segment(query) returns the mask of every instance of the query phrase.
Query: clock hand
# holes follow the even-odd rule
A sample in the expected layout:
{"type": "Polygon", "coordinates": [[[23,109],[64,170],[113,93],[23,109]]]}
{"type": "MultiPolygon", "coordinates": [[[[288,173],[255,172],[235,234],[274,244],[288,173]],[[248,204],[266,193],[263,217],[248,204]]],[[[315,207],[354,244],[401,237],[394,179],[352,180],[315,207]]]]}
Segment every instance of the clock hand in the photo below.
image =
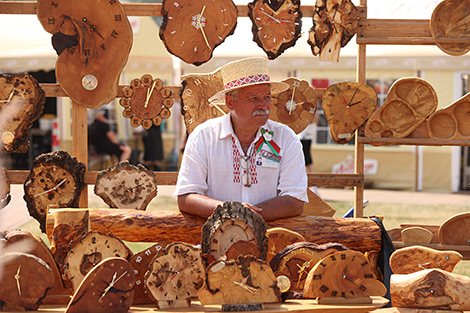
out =
{"type": "MultiPolygon", "coordinates": [[[[0,100],[0,103],[8,103],[11,99],[13,95],[14,91],[12,90],[9,95],[7,99],[4,100],[0,100]]],[[[6,97],[3,93],[1,94],[6,97]]]]}
{"type": "Polygon", "coordinates": [[[362,102],[363,101],[359,101],[355,102],[349,105],[349,107],[353,107],[352,106],[362,102]]]}
{"type": "Polygon", "coordinates": [[[337,6],[332,19],[332,24],[337,34],[338,32],[337,28],[336,30],[335,22],[334,19],[335,21],[335,17],[338,10],[339,6],[337,6]]]}
{"type": "Polygon", "coordinates": [[[291,115],[292,110],[294,106],[294,99],[295,91],[296,87],[294,85],[291,99],[291,103],[289,107],[289,115],[291,115]]]}
{"type": "Polygon", "coordinates": [[[107,294],[112,287],[114,287],[114,284],[120,280],[127,272],[126,270],[120,277],[116,279],[117,273],[116,271],[114,274],[112,280],[108,286],[104,291],[99,300],[100,303],[102,299],[106,294],[107,294]]]}
{"type": "Polygon", "coordinates": [[[150,88],[150,93],[148,88],[147,90],[147,95],[146,100],[144,106],[144,108],[147,108],[149,100],[152,94],[155,87],[155,85],[157,81],[158,80],[155,80],[152,85],[151,90],[150,88]]]}
{"type": "Polygon", "coordinates": [[[358,89],[357,87],[353,95],[348,104],[348,106],[351,106],[351,103],[355,96],[358,90],[358,89]]]}
{"type": "Polygon", "coordinates": [[[248,276],[241,279],[243,280],[240,282],[233,281],[235,284],[243,288],[253,294],[256,293],[257,289],[253,287],[246,285],[245,285],[248,279],[248,276]]]}
{"type": "Polygon", "coordinates": [[[195,262],[198,259],[193,259],[195,260],[192,260],[184,265],[181,269],[176,271],[176,272],[172,277],[170,280],[173,280],[177,275],[191,264],[195,262]]]}
{"type": "Polygon", "coordinates": [[[198,26],[202,33],[207,46],[210,50],[211,48],[210,46],[201,22],[202,16],[203,18],[203,13],[205,9],[206,6],[204,5],[201,12],[199,16],[196,20],[198,26]]]}
{"type": "Polygon", "coordinates": [[[91,32],[94,32],[104,40],[104,37],[98,32],[97,27],[96,25],[90,23],[92,22],[88,21],[86,17],[85,17],[82,19],[84,23],[88,25],[91,32]]]}
{"type": "Polygon", "coordinates": [[[272,16],[264,11],[261,11],[261,12],[277,22],[278,23],[280,23],[280,20],[272,16]]]}
{"type": "Polygon", "coordinates": [[[67,181],[67,179],[64,179],[60,182],[54,187],[48,190],[42,192],[35,195],[33,196],[36,197],[37,197],[44,194],[49,193],[53,191],[57,190],[57,188],[61,186],[61,185],[67,181]]]}
{"type": "Polygon", "coordinates": [[[20,273],[21,265],[19,265],[16,275],[13,277],[16,279],[17,283],[17,287],[20,297],[21,295],[20,279],[20,273]]]}

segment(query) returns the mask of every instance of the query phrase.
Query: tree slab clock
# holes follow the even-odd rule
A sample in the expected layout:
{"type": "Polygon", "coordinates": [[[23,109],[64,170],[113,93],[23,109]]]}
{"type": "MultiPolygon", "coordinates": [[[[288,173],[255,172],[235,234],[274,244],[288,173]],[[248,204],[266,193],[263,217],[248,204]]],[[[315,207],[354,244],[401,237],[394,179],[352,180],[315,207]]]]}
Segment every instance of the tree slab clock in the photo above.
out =
{"type": "Polygon", "coordinates": [[[132,45],[133,37],[130,25],[122,5],[116,0],[85,0],[81,1],[67,0],[38,0],[37,15],[39,20],[46,31],[53,34],[52,43],[59,56],[56,62],[56,76],[59,83],[69,97],[75,102],[93,109],[97,108],[104,104],[114,100],[117,95],[120,75],[127,61],[132,45]]]}
{"type": "Polygon", "coordinates": [[[169,52],[183,60],[184,62],[198,66],[208,61],[212,56],[214,49],[224,41],[226,37],[234,33],[237,22],[238,12],[236,7],[232,0],[222,0],[218,1],[206,0],[163,0],[161,12],[163,19],[159,34],[162,41],[169,52]]]}
{"type": "Polygon", "coordinates": [[[357,10],[354,4],[349,0],[317,0],[313,15],[313,25],[309,32],[309,38],[307,42],[310,44],[314,56],[319,55],[320,61],[335,62],[339,61],[340,48],[345,46],[356,33],[358,24],[357,17],[357,10]]]}
{"type": "Polygon", "coordinates": [[[248,15],[252,22],[252,27],[253,39],[265,52],[270,60],[275,59],[290,47],[294,46],[297,40],[301,36],[302,16],[300,9],[300,0],[256,0],[248,4],[248,15]]]}
{"type": "Polygon", "coordinates": [[[16,152],[17,153],[24,153],[28,151],[29,147],[29,133],[34,121],[40,117],[43,111],[45,100],[45,93],[35,79],[26,72],[21,74],[0,74],[0,133],[3,145],[5,149],[8,153],[16,152]]]}

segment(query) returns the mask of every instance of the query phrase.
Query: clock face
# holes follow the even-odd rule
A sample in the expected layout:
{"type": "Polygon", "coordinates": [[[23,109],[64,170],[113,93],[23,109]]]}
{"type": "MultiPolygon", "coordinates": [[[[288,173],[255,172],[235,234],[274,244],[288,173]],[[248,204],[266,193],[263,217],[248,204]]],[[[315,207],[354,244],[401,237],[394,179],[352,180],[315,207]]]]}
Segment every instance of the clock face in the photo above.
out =
{"type": "Polygon", "coordinates": [[[124,87],[123,91],[124,97],[120,99],[120,104],[124,107],[123,116],[131,119],[131,126],[136,127],[142,125],[145,129],[149,129],[153,125],[160,125],[163,119],[169,118],[171,114],[170,109],[173,105],[174,101],[171,97],[172,93],[169,89],[163,87],[163,83],[159,78],[153,79],[150,74],[145,74],[139,79],[137,78],[131,81],[129,86],[124,87]]]}
{"type": "Polygon", "coordinates": [[[287,125],[297,134],[304,130],[312,121],[315,115],[317,104],[317,97],[314,90],[306,80],[302,80],[295,78],[289,78],[281,81],[290,85],[288,89],[280,93],[273,95],[271,110],[269,118],[287,125]]]}
{"type": "Polygon", "coordinates": [[[5,149],[8,153],[16,152],[17,153],[24,153],[28,151],[29,147],[29,132],[34,121],[40,117],[43,111],[45,100],[45,93],[35,79],[27,73],[21,74],[0,74],[0,133],[3,145],[5,149]]]}
{"type": "Polygon", "coordinates": [[[132,255],[131,250],[118,238],[110,234],[104,234],[96,231],[92,231],[71,243],[70,250],[65,259],[65,264],[64,275],[66,279],[72,281],[73,289],[76,290],[87,273],[94,267],[103,260],[110,257],[120,257],[128,260],[132,255]]]}
{"type": "Polygon", "coordinates": [[[115,99],[117,95],[120,74],[127,61],[132,45],[132,29],[122,6],[118,0],[84,0],[79,2],[72,0],[39,0],[37,10],[38,18],[45,30],[52,34],[52,43],[59,56],[56,63],[56,75],[59,83],[69,97],[75,102],[94,109],[115,99]]]}
{"type": "Polygon", "coordinates": [[[213,49],[224,41],[227,36],[233,34],[237,22],[238,12],[236,7],[232,0],[222,0],[218,1],[206,0],[197,1],[187,0],[163,0],[162,5],[162,12],[163,20],[160,30],[160,37],[168,51],[172,54],[180,58],[187,63],[196,65],[200,65],[208,61],[212,57],[213,49]]]}
{"type": "Polygon", "coordinates": [[[356,130],[366,122],[375,110],[377,103],[377,96],[373,88],[365,84],[357,82],[343,82],[336,84],[330,85],[325,91],[322,98],[322,109],[324,110],[326,118],[330,127],[330,134],[333,140],[340,144],[346,144],[354,135],[356,130]]]}
{"type": "Polygon", "coordinates": [[[2,282],[0,285],[0,303],[2,303],[2,310],[11,311],[37,310],[42,299],[46,296],[46,292],[54,285],[54,276],[50,268],[42,259],[30,254],[15,252],[10,252],[0,256],[0,263],[2,266],[2,282]]]}
{"type": "Polygon", "coordinates": [[[253,23],[252,30],[254,36],[253,39],[266,53],[269,59],[275,59],[288,48],[294,45],[297,40],[301,35],[301,22],[302,14],[300,10],[300,0],[286,0],[273,2],[266,0],[256,0],[248,4],[249,11],[248,15],[253,23]]]}
{"type": "Polygon", "coordinates": [[[134,293],[134,286],[135,278],[132,267],[125,259],[117,257],[109,257],[98,264],[86,275],[70,301],[66,311],[72,313],[77,312],[104,312],[102,313],[128,312],[132,304],[134,293]]]}
{"type": "Polygon", "coordinates": [[[325,257],[312,268],[305,283],[304,296],[309,297],[356,297],[379,296],[384,296],[387,290],[383,284],[374,277],[366,257],[361,252],[350,250],[333,253],[325,257]]]}
{"type": "Polygon", "coordinates": [[[99,172],[94,189],[95,194],[99,196],[112,208],[141,210],[145,210],[148,204],[157,194],[157,186],[155,176],[152,172],[148,170],[142,165],[135,166],[126,161],[120,162],[108,169],[99,172]]]}
{"type": "Polygon", "coordinates": [[[24,185],[24,196],[30,215],[40,222],[41,231],[45,232],[45,225],[47,208],[50,204],[59,208],[74,207],[78,207],[79,198],[82,190],[86,186],[84,182],[84,176],[86,168],[84,164],[78,161],[75,157],[71,157],[65,150],[58,150],[53,152],[40,155],[34,160],[28,177],[24,185]]]}
{"type": "Polygon", "coordinates": [[[165,254],[154,258],[145,277],[145,284],[149,295],[157,301],[183,300],[192,298],[197,296],[197,291],[204,285],[205,267],[201,259],[200,250],[191,245],[184,243],[172,243],[167,246],[165,250],[165,254]]]}
{"type": "Polygon", "coordinates": [[[319,245],[307,242],[298,242],[288,246],[271,259],[270,264],[276,276],[285,276],[289,278],[291,282],[289,291],[303,291],[308,272],[313,268],[315,264],[325,256],[347,248],[340,244],[331,244],[319,245]]]}

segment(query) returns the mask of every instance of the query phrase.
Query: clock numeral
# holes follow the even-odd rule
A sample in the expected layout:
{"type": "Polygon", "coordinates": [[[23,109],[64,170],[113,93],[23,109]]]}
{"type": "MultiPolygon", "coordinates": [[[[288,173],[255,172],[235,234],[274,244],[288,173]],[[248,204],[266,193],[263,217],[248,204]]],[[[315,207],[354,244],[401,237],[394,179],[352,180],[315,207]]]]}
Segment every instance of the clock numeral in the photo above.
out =
{"type": "Polygon", "coordinates": [[[48,24],[50,25],[54,25],[55,23],[55,19],[53,16],[52,18],[48,18],[48,24]]]}
{"type": "Polygon", "coordinates": [[[51,4],[52,7],[53,5],[56,9],[58,7],[59,3],[56,3],[52,1],[51,4]]]}
{"type": "Polygon", "coordinates": [[[320,292],[321,291],[324,293],[330,289],[326,286],[324,285],[323,284],[320,288],[320,292]]]}
{"type": "Polygon", "coordinates": [[[369,278],[373,278],[373,274],[365,274],[364,276],[366,279],[369,278]]]}
{"type": "Polygon", "coordinates": [[[332,291],[331,294],[331,296],[335,296],[334,297],[339,293],[336,291],[332,291]]]}
{"type": "Polygon", "coordinates": [[[118,1],[116,0],[109,0],[109,3],[112,5],[116,3],[118,1]]]}
{"type": "Polygon", "coordinates": [[[344,297],[342,298],[346,297],[345,292],[341,292],[341,297],[344,297]]]}
{"type": "Polygon", "coordinates": [[[137,280],[135,284],[138,285],[140,285],[141,284],[141,280],[137,280]]]}
{"type": "Polygon", "coordinates": [[[106,50],[105,45],[103,44],[99,46],[101,47],[99,48],[103,48],[101,49],[106,50]]]}
{"type": "Polygon", "coordinates": [[[361,262],[361,266],[364,266],[368,264],[368,261],[367,260],[362,263],[361,262]]]}
{"type": "Polygon", "coordinates": [[[335,255],[331,255],[330,257],[332,261],[336,261],[336,256],[335,255]]]}
{"type": "Polygon", "coordinates": [[[111,37],[116,38],[118,37],[118,34],[114,29],[111,34],[111,37]]]}
{"type": "Polygon", "coordinates": [[[122,21],[122,15],[118,14],[116,14],[115,17],[115,21],[119,22],[122,21]]]}
{"type": "Polygon", "coordinates": [[[362,284],[359,288],[360,290],[364,291],[368,290],[366,289],[368,288],[363,285],[362,284]]]}
{"type": "Polygon", "coordinates": [[[83,51],[83,55],[87,57],[90,56],[90,50],[88,49],[84,49],[83,51]]]}
{"type": "Polygon", "coordinates": [[[96,237],[92,237],[91,239],[93,244],[96,244],[96,237]]]}
{"type": "Polygon", "coordinates": [[[354,260],[356,256],[354,255],[352,259],[351,260],[351,261],[355,261],[354,260]]]}
{"type": "Polygon", "coordinates": [[[141,263],[142,259],[143,260],[141,256],[138,256],[136,259],[136,263],[141,263]]]}
{"type": "Polygon", "coordinates": [[[320,265],[324,267],[327,266],[321,262],[320,265]]]}
{"type": "Polygon", "coordinates": [[[145,251],[145,255],[149,256],[150,254],[151,256],[151,252],[149,248],[148,250],[145,251]]]}
{"type": "Polygon", "coordinates": [[[351,290],[350,292],[354,297],[355,295],[355,294],[353,290],[351,290]]]}
{"type": "Polygon", "coordinates": [[[346,254],[341,254],[341,258],[340,256],[341,260],[345,260],[346,258],[346,254]]]}
{"type": "Polygon", "coordinates": [[[315,280],[319,279],[317,280],[321,280],[322,276],[321,274],[315,275],[314,273],[313,279],[315,280]]]}

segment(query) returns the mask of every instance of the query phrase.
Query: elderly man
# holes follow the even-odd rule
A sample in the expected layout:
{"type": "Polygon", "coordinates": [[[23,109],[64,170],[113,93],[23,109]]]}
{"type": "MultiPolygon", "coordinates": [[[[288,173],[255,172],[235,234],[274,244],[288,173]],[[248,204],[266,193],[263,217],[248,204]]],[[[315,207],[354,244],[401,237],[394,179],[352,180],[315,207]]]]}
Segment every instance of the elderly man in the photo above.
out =
{"type": "Polygon", "coordinates": [[[219,69],[222,75],[224,89],[208,99],[212,104],[227,105],[230,111],[227,115],[209,120],[197,126],[188,138],[178,177],[175,193],[181,211],[206,218],[210,216],[216,207],[226,201],[240,201],[258,213],[267,221],[302,214],[304,202],[308,202],[307,193],[307,176],[305,171],[302,147],[294,132],[287,126],[268,119],[271,105],[271,93],[280,92],[288,88],[287,84],[280,82],[270,82],[266,58],[248,58],[229,63],[219,69]]]}

